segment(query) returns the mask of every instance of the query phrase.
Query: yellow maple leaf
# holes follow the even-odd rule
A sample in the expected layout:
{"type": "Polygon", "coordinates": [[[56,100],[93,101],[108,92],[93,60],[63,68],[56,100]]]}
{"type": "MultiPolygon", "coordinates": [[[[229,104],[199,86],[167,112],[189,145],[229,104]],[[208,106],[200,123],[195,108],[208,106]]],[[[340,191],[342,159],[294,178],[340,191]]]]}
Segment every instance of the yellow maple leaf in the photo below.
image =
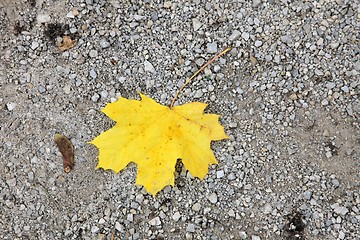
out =
{"type": "Polygon", "coordinates": [[[114,127],[95,138],[91,143],[99,148],[99,162],[96,168],[111,169],[117,172],[123,169],[131,162],[137,163],[138,169],[138,173],[136,183],[145,187],[148,192],[154,195],[168,185],[174,185],[174,172],[177,159],[181,159],[185,167],[193,176],[203,179],[207,173],[209,164],[216,164],[217,161],[210,147],[211,140],[219,140],[227,138],[223,128],[218,121],[220,115],[212,114],[204,114],[203,111],[208,104],[197,102],[189,103],[171,108],[161,105],[145,95],[141,94],[141,101],[119,98],[116,102],[108,104],[102,111],[117,123],[114,127]]]}
{"type": "Polygon", "coordinates": [[[184,165],[193,176],[203,179],[207,173],[209,164],[218,164],[210,146],[211,141],[228,138],[218,120],[220,115],[212,114],[203,114],[207,104],[198,102],[194,102],[174,107],[174,103],[178,95],[189,82],[200,72],[219,57],[233,48],[229,47],[213,58],[203,66],[191,77],[185,83],[176,94],[169,107],[157,103],[152,99],[140,93],[141,101],[119,98],[116,102],[108,104],[102,111],[117,123],[114,127],[100,135],[90,142],[99,148],[99,162],[96,168],[111,169],[118,173],[131,162],[137,163],[138,169],[136,184],[144,186],[146,190],[154,196],[167,185],[174,185],[174,173],[177,160],[181,159],[184,165]]]}

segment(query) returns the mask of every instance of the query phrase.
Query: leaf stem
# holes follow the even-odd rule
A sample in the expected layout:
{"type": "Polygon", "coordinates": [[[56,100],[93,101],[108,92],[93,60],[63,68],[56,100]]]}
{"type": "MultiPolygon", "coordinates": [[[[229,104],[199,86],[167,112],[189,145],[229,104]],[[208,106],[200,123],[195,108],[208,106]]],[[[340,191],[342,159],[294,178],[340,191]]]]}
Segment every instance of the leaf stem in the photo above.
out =
{"type": "Polygon", "coordinates": [[[173,107],[176,100],[181,91],[188,85],[191,80],[195,77],[210,64],[218,58],[232,49],[234,47],[228,47],[220,53],[218,54],[209,61],[204,65],[194,74],[188,79],[186,81],[183,86],[179,89],[175,96],[172,100],[171,105],[170,103],[170,108],[172,108],[173,107]]]}

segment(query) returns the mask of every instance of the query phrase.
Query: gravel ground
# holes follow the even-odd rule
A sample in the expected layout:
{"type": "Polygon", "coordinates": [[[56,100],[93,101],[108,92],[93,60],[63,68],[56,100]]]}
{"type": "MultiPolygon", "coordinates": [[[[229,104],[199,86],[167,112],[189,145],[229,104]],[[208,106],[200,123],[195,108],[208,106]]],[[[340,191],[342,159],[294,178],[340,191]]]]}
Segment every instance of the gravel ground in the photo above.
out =
{"type": "Polygon", "coordinates": [[[359,80],[360,70],[360,4],[357,0],[311,1],[267,0],[239,1],[153,1],[87,0],[47,1],[39,0],[19,1],[2,0],[0,4],[0,155],[0,239],[292,239],[360,239],[360,122],[359,80]],[[183,82],[205,62],[231,44],[234,49],[212,64],[189,85],[180,96],[178,104],[194,101],[209,103],[208,112],[221,114],[221,121],[230,139],[211,144],[220,165],[209,166],[209,173],[204,181],[194,178],[179,164],[174,187],[167,187],[154,198],[135,184],[136,165],[131,165],[117,175],[110,171],[95,170],[97,151],[95,147],[86,143],[115,124],[100,112],[105,105],[120,96],[139,99],[138,90],[163,104],[168,104],[183,82]],[[53,140],[56,131],[70,137],[75,149],[75,168],[70,174],[64,174],[61,156],[53,140]],[[75,47],[61,52],[56,44],[67,34],[75,47]]]}

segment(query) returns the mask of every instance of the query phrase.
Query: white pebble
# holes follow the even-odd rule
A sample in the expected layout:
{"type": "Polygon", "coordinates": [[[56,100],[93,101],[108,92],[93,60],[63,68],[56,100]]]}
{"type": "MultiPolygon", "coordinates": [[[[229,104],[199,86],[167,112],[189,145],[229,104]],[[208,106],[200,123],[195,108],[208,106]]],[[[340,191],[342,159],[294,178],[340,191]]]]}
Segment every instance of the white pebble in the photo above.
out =
{"type": "Polygon", "coordinates": [[[159,217],[156,217],[154,218],[149,221],[149,224],[153,226],[157,226],[161,225],[161,221],[159,217]]]}
{"type": "Polygon", "coordinates": [[[208,43],[207,46],[207,52],[210,53],[217,53],[218,49],[217,44],[216,42],[211,42],[213,43],[208,43]]]}
{"type": "Polygon", "coordinates": [[[323,101],[322,99],[321,105],[325,106],[328,105],[328,101],[329,100],[325,99],[323,101]]]}
{"type": "Polygon", "coordinates": [[[92,49],[91,51],[90,49],[89,56],[92,58],[96,58],[98,56],[98,52],[97,51],[92,49]]]}
{"type": "Polygon", "coordinates": [[[225,177],[224,176],[224,171],[220,170],[222,171],[217,171],[216,175],[218,179],[219,178],[225,177]]]}
{"type": "Polygon", "coordinates": [[[188,224],[187,228],[186,229],[187,232],[195,232],[195,225],[193,224],[188,224]]]}
{"type": "Polygon", "coordinates": [[[10,111],[11,111],[18,105],[16,103],[10,102],[6,104],[7,109],[10,111]]]}
{"type": "Polygon", "coordinates": [[[255,47],[258,47],[262,46],[263,42],[259,40],[256,40],[255,43],[255,47]]]}
{"type": "Polygon", "coordinates": [[[203,96],[203,92],[200,88],[199,90],[197,90],[194,96],[194,98],[201,98],[203,96]]]}
{"type": "Polygon", "coordinates": [[[240,31],[236,30],[234,30],[230,36],[229,39],[231,41],[233,41],[240,37],[241,33],[240,31]]]}
{"type": "Polygon", "coordinates": [[[31,47],[32,50],[35,50],[37,47],[38,49],[39,43],[35,41],[33,41],[30,47],[31,47]]]}
{"type": "Polygon", "coordinates": [[[196,31],[200,29],[202,25],[202,24],[197,18],[193,18],[192,20],[193,26],[193,30],[196,31]]]}
{"type": "Polygon", "coordinates": [[[172,2],[168,1],[164,2],[164,6],[163,4],[164,8],[168,9],[172,7],[172,2]]]}
{"type": "Polygon", "coordinates": [[[150,72],[153,73],[155,72],[155,68],[153,66],[149,61],[145,60],[144,63],[144,67],[146,72],[150,72]]]}
{"type": "Polygon", "coordinates": [[[69,85],[65,85],[63,88],[64,93],[66,94],[70,94],[71,90],[71,86],[69,85]]]}
{"type": "Polygon", "coordinates": [[[39,23],[43,23],[50,22],[51,18],[50,18],[49,14],[44,13],[42,14],[38,14],[37,17],[37,22],[39,23]]]}
{"type": "Polygon", "coordinates": [[[96,234],[99,230],[100,229],[96,226],[92,226],[91,228],[91,232],[94,234],[96,234]]]}
{"type": "Polygon", "coordinates": [[[242,38],[247,41],[248,39],[249,41],[250,34],[247,32],[243,32],[241,35],[242,38]]]}
{"type": "Polygon", "coordinates": [[[217,201],[217,195],[215,193],[211,193],[208,197],[208,199],[211,203],[215,204],[217,201]]]}
{"type": "Polygon", "coordinates": [[[179,213],[178,211],[174,213],[172,217],[172,219],[176,222],[180,219],[181,215],[180,216],[180,211],[179,213]]]}
{"type": "Polygon", "coordinates": [[[196,212],[198,212],[201,208],[201,207],[200,203],[196,203],[192,206],[192,210],[196,212]]]}

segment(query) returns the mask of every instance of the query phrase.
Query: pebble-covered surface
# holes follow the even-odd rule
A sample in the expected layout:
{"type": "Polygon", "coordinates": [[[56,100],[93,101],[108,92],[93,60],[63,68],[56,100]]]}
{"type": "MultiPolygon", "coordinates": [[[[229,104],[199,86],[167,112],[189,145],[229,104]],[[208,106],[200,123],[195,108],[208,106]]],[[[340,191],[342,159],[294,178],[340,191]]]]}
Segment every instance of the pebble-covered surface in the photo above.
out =
{"type": "Polygon", "coordinates": [[[160,1],[80,0],[76,1],[2,0],[0,7],[0,239],[306,239],[360,239],[360,115],[359,89],[360,85],[360,2],[355,0],[313,1],[263,0],[243,1],[160,1]],[[220,165],[209,166],[209,173],[204,181],[194,178],[180,164],[174,187],[167,187],[154,198],[135,184],[136,165],[131,165],[117,175],[110,171],[95,170],[97,149],[86,143],[114,124],[99,110],[119,96],[139,99],[138,90],[163,104],[168,104],[183,82],[213,56],[230,45],[234,48],[207,68],[182,92],[177,104],[200,100],[209,104],[207,112],[221,114],[221,121],[230,139],[213,143],[212,147],[220,165]],[[75,149],[75,168],[70,174],[64,173],[60,154],[53,140],[56,131],[70,137],[75,149]],[[77,44],[73,48],[63,51],[54,43],[62,41],[66,34],[77,44]]]}

